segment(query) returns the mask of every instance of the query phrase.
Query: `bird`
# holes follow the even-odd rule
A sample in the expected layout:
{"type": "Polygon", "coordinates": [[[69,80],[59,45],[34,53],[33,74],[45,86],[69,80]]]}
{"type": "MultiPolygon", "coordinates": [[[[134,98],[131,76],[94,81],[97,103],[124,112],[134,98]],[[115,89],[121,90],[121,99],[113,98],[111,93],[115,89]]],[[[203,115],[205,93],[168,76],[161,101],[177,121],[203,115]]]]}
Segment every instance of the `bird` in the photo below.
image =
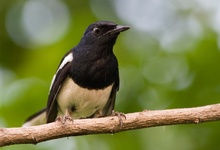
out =
{"type": "Polygon", "coordinates": [[[46,107],[28,118],[23,125],[23,127],[30,126],[34,126],[53,122],[60,118],[63,123],[68,119],[72,120],[76,119],[93,118],[97,118],[111,115],[114,110],[115,101],[116,97],[116,93],[119,89],[119,75],[118,62],[116,56],[114,55],[113,48],[120,33],[129,29],[131,26],[119,25],[110,21],[98,21],[89,25],[85,31],[81,39],[77,45],[65,54],[60,63],[55,74],[52,79],[48,96],[48,99],[46,107]]]}

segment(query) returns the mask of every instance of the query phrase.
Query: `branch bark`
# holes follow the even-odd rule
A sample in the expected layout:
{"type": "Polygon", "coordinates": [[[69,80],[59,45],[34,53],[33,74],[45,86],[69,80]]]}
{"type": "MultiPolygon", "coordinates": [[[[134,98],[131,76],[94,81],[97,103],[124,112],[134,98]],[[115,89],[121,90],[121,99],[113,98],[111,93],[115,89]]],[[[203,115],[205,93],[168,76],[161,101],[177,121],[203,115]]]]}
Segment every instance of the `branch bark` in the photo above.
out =
{"type": "Polygon", "coordinates": [[[84,119],[74,120],[74,122],[67,122],[64,124],[57,122],[52,123],[38,126],[14,128],[0,128],[0,146],[3,146],[15,144],[36,144],[40,142],[49,140],[63,137],[85,135],[92,134],[115,133],[124,131],[129,130],[152,127],[168,125],[185,124],[196,124],[200,123],[220,120],[220,104],[216,104],[199,107],[178,109],[158,110],[153,111],[147,110],[140,112],[125,114],[126,117],[120,117],[123,119],[123,123],[121,126],[118,116],[112,116],[101,118],[88,119],[84,119]]]}

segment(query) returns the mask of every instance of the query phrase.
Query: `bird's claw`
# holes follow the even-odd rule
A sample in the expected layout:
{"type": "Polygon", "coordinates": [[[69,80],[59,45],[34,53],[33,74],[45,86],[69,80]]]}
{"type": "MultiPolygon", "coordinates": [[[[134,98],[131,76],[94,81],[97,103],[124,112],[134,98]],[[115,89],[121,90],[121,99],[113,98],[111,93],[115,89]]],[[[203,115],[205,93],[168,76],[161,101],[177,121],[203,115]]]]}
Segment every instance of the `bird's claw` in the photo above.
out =
{"type": "Polygon", "coordinates": [[[123,119],[122,118],[123,116],[126,121],[126,117],[124,113],[120,112],[115,112],[113,109],[112,114],[112,116],[117,116],[119,120],[120,127],[122,128],[123,124],[123,119]]]}
{"type": "Polygon", "coordinates": [[[65,115],[63,116],[59,116],[56,118],[56,122],[62,122],[60,123],[64,124],[68,121],[67,120],[73,123],[73,118],[70,116],[65,115]]]}

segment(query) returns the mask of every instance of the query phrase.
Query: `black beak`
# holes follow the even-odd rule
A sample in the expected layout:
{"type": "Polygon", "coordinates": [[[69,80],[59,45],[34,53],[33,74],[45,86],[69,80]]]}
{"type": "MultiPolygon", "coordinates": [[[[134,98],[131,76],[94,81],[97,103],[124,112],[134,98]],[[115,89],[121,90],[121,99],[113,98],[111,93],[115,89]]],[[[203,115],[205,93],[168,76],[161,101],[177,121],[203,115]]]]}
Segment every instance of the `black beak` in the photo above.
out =
{"type": "Polygon", "coordinates": [[[116,34],[124,31],[129,29],[130,27],[129,26],[117,25],[116,28],[115,28],[112,30],[111,30],[104,34],[105,35],[112,34],[116,34]]]}

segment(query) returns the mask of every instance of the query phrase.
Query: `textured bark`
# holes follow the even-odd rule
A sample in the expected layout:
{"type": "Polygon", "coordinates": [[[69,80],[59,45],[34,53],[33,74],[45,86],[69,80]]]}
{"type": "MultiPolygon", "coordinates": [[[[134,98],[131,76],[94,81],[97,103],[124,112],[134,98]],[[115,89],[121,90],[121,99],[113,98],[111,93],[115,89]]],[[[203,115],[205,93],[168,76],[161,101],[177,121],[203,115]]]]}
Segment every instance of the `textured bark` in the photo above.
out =
{"type": "Polygon", "coordinates": [[[120,120],[117,116],[103,117],[105,118],[84,119],[74,120],[73,122],[67,121],[64,125],[60,122],[56,122],[48,124],[37,126],[28,127],[12,128],[0,128],[0,146],[3,146],[15,144],[36,144],[40,142],[49,140],[63,137],[84,135],[93,134],[114,133],[129,130],[144,128],[159,126],[169,125],[184,124],[196,124],[204,122],[215,121],[220,120],[220,104],[214,104],[201,107],[189,108],[176,109],[160,110],[156,110],[152,111],[148,110],[140,112],[125,114],[125,116],[121,115],[122,122],[124,123],[120,124],[120,120]]]}

